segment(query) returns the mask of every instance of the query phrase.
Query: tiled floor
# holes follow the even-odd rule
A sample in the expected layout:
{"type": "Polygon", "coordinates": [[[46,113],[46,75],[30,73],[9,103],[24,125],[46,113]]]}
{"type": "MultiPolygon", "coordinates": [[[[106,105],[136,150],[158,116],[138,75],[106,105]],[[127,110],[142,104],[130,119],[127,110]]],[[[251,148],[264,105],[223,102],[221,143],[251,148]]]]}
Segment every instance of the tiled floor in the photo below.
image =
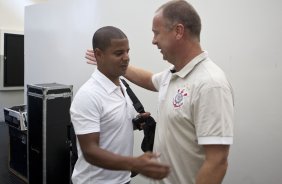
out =
{"type": "Polygon", "coordinates": [[[26,184],[26,182],[25,182],[18,177],[16,175],[9,171],[8,167],[9,143],[9,136],[8,127],[4,122],[0,122],[0,183],[3,184],[26,184]]]}

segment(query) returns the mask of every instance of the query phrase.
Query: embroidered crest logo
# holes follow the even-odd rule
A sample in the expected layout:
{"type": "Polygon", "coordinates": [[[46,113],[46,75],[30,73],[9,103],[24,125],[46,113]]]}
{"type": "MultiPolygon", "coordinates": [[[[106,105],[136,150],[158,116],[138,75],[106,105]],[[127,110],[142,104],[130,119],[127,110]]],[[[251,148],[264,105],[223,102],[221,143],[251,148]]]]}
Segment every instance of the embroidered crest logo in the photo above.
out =
{"type": "Polygon", "coordinates": [[[174,98],[173,99],[173,106],[176,108],[178,108],[182,106],[184,101],[184,98],[189,94],[184,90],[186,89],[178,89],[176,94],[174,98]]]}

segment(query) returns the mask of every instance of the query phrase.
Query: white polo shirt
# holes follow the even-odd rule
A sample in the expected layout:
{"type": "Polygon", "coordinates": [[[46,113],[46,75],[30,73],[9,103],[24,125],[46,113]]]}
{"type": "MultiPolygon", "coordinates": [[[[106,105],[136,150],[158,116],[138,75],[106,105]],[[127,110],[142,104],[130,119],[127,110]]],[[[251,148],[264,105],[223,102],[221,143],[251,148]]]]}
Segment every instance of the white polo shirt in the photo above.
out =
{"type": "Polygon", "coordinates": [[[172,166],[170,175],[162,181],[155,181],[155,183],[174,184],[194,184],[196,175],[204,160],[204,151],[202,145],[211,144],[232,144],[233,140],[233,92],[231,86],[227,80],[223,71],[214,63],[209,59],[206,51],[195,58],[184,67],[181,71],[174,73],[168,70],[158,74],[154,75],[152,80],[154,85],[159,92],[158,107],[158,118],[155,137],[154,147],[154,151],[161,153],[160,161],[168,164],[172,166]]]}
{"type": "MultiPolygon", "coordinates": [[[[120,84],[123,90],[124,97],[119,86],[117,86],[97,69],[96,69],[89,80],[79,89],[72,103],[70,110],[71,118],[76,134],[81,135],[96,132],[100,132],[100,140],[99,144],[101,148],[120,155],[129,156],[133,156],[133,131],[132,120],[135,116],[136,112],[128,95],[127,95],[125,86],[120,81],[120,84]]],[[[72,177],[73,184],[121,184],[130,181],[130,172],[126,171],[114,171],[100,168],[90,164],[83,157],[79,144],[78,145],[78,159],[75,165],[72,177]]]]}

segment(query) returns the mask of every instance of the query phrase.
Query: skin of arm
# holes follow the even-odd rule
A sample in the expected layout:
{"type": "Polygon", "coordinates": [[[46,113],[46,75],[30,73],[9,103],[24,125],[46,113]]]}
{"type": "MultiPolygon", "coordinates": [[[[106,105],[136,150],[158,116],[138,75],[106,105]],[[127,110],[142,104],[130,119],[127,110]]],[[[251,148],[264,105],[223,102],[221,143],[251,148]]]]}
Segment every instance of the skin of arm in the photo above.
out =
{"type": "Polygon", "coordinates": [[[136,172],[148,177],[155,179],[162,179],[168,175],[169,171],[169,166],[161,164],[154,159],[159,156],[149,152],[142,155],[138,157],[130,157],[118,155],[103,149],[99,148],[99,133],[89,133],[91,134],[77,135],[77,137],[84,157],[86,161],[93,165],[103,168],[113,170],[126,170],[136,172]]]}
{"type": "Polygon", "coordinates": [[[141,87],[152,91],[156,91],[156,90],[152,82],[152,79],[153,73],[150,72],[140,68],[135,67],[131,65],[129,65],[127,69],[126,74],[123,76],[127,79],[133,83],[141,87]]]}
{"type": "Polygon", "coordinates": [[[226,172],[228,165],[228,163],[229,145],[204,145],[205,155],[206,157],[204,162],[202,166],[198,172],[196,178],[196,184],[221,184],[226,172]]]}

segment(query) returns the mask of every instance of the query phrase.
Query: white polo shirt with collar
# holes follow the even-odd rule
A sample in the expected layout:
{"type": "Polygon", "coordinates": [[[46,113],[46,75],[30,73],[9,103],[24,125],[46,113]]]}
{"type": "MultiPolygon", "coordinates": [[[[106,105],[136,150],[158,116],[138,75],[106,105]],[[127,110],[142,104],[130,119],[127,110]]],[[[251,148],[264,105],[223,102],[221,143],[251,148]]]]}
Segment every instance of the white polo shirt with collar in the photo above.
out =
{"type": "MultiPolygon", "coordinates": [[[[120,82],[123,92],[121,92],[121,88],[117,86],[97,69],[96,69],[89,80],[79,89],[74,98],[70,110],[72,122],[77,135],[86,134],[96,132],[100,132],[100,140],[99,144],[101,148],[120,155],[129,156],[133,156],[133,131],[132,120],[135,116],[136,112],[129,97],[126,92],[126,89],[122,82],[120,82]]],[[[72,177],[73,184],[121,184],[130,181],[130,177],[131,173],[127,171],[113,171],[97,167],[86,162],[82,154],[79,144],[77,144],[78,150],[78,159],[75,165],[72,177]]]]}
{"type": "Polygon", "coordinates": [[[159,92],[158,107],[158,118],[155,137],[154,147],[154,151],[161,153],[160,162],[166,163],[172,166],[170,175],[163,180],[154,182],[154,183],[171,184],[179,183],[180,184],[194,184],[196,175],[204,160],[204,151],[202,145],[213,144],[232,144],[233,140],[233,93],[232,88],[223,71],[214,63],[208,57],[207,52],[203,52],[187,64],[181,71],[174,73],[169,70],[154,75],[152,79],[154,85],[159,92]]]}

